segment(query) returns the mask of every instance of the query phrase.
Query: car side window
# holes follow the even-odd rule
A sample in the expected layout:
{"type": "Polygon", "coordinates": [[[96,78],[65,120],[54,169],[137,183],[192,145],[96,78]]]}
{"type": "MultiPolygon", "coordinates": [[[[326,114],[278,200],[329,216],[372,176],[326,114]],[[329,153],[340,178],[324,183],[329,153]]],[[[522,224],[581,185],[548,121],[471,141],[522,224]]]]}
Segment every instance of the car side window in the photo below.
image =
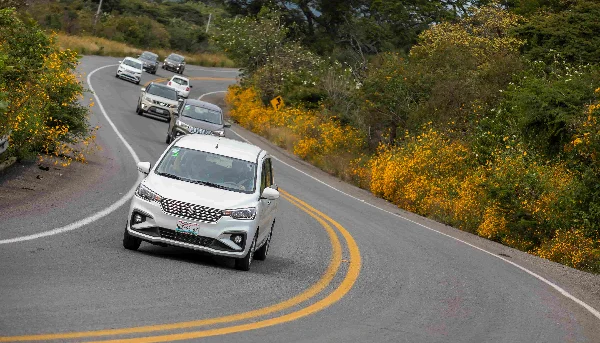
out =
{"type": "Polygon", "coordinates": [[[273,180],[272,165],[270,157],[265,160],[266,180],[266,187],[270,187],[272,186],[274,182],[273,180]]]}

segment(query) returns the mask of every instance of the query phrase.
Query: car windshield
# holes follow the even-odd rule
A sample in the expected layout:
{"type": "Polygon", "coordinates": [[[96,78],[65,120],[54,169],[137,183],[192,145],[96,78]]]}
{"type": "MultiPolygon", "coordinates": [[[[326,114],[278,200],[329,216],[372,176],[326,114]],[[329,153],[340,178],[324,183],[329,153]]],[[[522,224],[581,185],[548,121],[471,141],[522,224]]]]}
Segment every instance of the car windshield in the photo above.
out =
{"type": "Polygon", "coordinates": [[[147,93],[154,95],[172,100],[177,100],[177,95],[176,91],[170,88],[162,86],[154,85],[152,85],[148,88],[147,93]]]}
{"type": "Polygon", "coordinates": [[[152,61],[156,61],[158,56],[155,54],[149,52],[145,52],[139,57],[144,59],[152,61]]]}
{"type": "Polygon", "coordinates": [[[142,67],[142,65],[138,62],[132,60],[126,59],[122,62],[122,63],[126,65],[137,69],[141,69],[142,67]]]}
{"type": "Polygon", "coordinates": [[[219,155],[197,150],[173,146],[165,155],[155,170],[156,174],[166,177],[212,187],[250,194],[254,192],[256,180],[256,163],[219,155]]]}
{"type": "Polygon", "coordinates": [[[187,80],[175,77],[171,79],[171,81],[178,84],[183,86],[187,86],[188,85],[188,81],[187,80]]]}
{"type": "Polygon", "coordinates": [[[185,57],[178,55],[173,54],[168,57],[169,60],[172,60],[176,62],[181,62],[185,59],[183,58],[185,57]]]}
{"type": "Polygon", "coordinates": [[[213,110],[198,106],[190,105],[189,104],[184,106],[183,110],[181,111],[181,115],[186,117],[211,123],[222,125],[222,116],[221,112],[213,110]]]}

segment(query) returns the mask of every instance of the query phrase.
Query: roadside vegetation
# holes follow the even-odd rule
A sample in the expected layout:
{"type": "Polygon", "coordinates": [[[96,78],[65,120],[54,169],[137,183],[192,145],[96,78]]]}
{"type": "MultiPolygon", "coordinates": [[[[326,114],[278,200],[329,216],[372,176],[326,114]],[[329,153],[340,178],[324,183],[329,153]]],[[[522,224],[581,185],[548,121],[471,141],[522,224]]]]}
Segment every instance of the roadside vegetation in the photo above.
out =
{"type": "Polygon", "coordinates": [[[144,50],[150,50],[158,54],[162,60],[174,51],[186,57],[188,63],[205,66],[230,67],[234,64],[210,43],[207,31],[209,17],[214,21],[227,14],[224,9],[214,4],[208,5],[198,1],[161,1],[129,0],[125,1],[115,0],[106,0],[102,2],[100,14],[96,16],[99,1],[79,0],[60,0],[58,1],[36,1],[22,7],[22,11],[26,13],[39,23],[46,31],[58,32],[58,41],[61,46],[82,54],[114,56],[119,57],[136,55],[144,50]]]}
{"type": "Polygon", "coordinates": [[[492,240],[582,270],[600,273],[600,122],[600,41],[588,32],[599,32],[600,3],[591,0],[490,2],[449,1],[447,6],[437,7],[430,2],[386,0],[369,2],[368,10],[351,2],[297,1],[298,7],[283,7],[259,1],[230,1],[242,16],[224,20],[213,39],[244,72],[241,84],[230,88],[227,98],[232,119],[327,171],[348,180],[403,208],[492,240]],[[280,95],[286,104],[276,111],[269,102],[280,95]]]}
{"type": "Polygon", "coordinates": [[[88,108],[80,103],[83,98],[84,89],[75,71],[78,61],[77,52],[60,49],[52,36],[48,36],[37,24],[21,17],[14,9],[0,9],[0,137],[9,137],[9,148],[1,158],[16,157],[20,159],[29,159],[39,155],[53,157],[57,163],[67,165],[74,160],[84,161],[86,153],[95,148],[94,140],[96,128],[90,128],[87,120],[88,108]]]}
{"type": "MultiPolygon", "coordinates": [[[[92,36],[72,36],[62,33],[56,33],[56,39],[58,44],[61,48],[71,50],[83,55],[95,55],[104,56],[123,57],[127,56],[136,57],[145,50],[119,42],[92,36]]],[[[195,53],[177,52],[186,57],[186,62],[193,65],[213,67],[234,67],[233,62],[223,54],[217,53],[195,53]]],[[[151,50],[155,53],[159,55],[159,61],[165,58],[171,53],[175,51],[160,48],[151,50]]]]}

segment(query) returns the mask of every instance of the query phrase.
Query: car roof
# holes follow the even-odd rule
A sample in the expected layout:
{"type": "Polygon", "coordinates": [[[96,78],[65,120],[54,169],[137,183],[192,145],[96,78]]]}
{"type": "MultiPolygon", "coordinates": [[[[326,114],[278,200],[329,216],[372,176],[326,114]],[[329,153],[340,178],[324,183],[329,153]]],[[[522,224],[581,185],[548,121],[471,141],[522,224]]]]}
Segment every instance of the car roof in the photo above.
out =
{"type": "Polygon", "coordinates": [[[251,162],[257,163],[259,157],[263,151],[261,148],[247,143],[231,139],[213,136],[212,135],[190,134],[191,135],[186,135],[176,141],[175,146],[190,149],[198,150],[251,162]]]}
{"type": "Polygon", "coordinates": [[[152,86],[154,86],[162,88],[169,89],[171,90],[172,88],[167,86],[167,85],[162,84],[153,82],[149,84],[152,86]]]}
{"type": "Polygon", "coordinates": [[[150,55],[158,57],[156,56],[159,56],[155,53],[148,51],[143,51],[142,54],[150,54],[150,55]]]}
{"type": "Polygon", "coordinates": [[[222,109],[218,106],[214,104],[207,102],[199,100],[193,99],[187,99],[185,103],[190,105],[197,106],[209,109],[220,112],[222,112],[222,109]]]}
{"type": "Polygon", "coordinates": [[[168,57],[168,58],[172,56],[176,56],[181,58],[184,59],[184,56],[174,53],[171,53],[168,57]]]}

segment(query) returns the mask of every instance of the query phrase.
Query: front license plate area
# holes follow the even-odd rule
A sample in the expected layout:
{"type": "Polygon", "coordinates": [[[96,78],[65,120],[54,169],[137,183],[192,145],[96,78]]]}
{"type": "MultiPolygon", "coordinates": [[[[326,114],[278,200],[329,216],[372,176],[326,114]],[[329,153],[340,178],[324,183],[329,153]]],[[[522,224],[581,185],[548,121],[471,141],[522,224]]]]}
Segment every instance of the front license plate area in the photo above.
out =
{"type": "Polygon", "coordinates": [[[187,222],[182,220],[178,220],[177,222],[177,226],[175,230],[175,231],[192,235],[197,236],[200,234],[200,228],[198,224],[196,223],[187,222]]]}

